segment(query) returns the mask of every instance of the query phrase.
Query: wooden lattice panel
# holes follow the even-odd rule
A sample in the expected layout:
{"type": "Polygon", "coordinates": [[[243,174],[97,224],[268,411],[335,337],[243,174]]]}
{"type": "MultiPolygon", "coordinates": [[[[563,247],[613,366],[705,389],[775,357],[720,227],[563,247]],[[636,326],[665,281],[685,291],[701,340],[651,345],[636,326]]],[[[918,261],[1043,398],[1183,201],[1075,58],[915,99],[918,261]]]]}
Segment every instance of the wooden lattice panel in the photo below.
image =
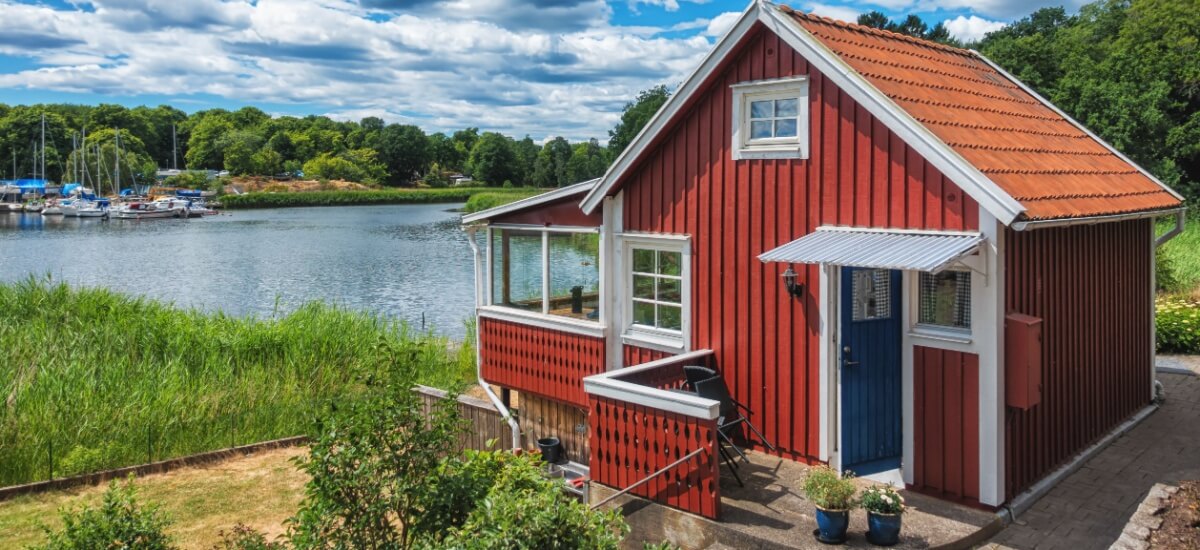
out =
{"type": "Polygon", "coordinates": [[[480,349],[484,379],[491,383],[582,407],[588,406],[582,383],[584,377],[605,371],[605,346],[602,338],[597,338],[488,318],[480,318],[480,349]]]}

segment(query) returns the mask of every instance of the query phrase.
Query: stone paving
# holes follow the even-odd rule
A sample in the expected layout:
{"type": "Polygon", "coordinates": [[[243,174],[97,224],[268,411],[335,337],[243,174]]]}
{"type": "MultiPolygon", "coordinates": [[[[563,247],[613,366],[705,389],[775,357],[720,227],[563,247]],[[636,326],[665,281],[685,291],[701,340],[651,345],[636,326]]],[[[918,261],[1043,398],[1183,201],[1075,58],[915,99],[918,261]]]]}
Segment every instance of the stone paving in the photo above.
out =
{"type": "MultiPolygon", "coordinates": [[[[1128,521],[1151,489],[1158,483],[1177,485],[1181,480],[1200,479],[1200,376],[1160,373],[1158,377],[1164,386],[1166,401],[1160,409],[1060,483],[983,548],[1050,549],[1084,550],[1108,548],[1119,538],[1128,521]]],[[[1195,368],[1200,362],[1190,358],[1181,362],[1195,368]]]]}

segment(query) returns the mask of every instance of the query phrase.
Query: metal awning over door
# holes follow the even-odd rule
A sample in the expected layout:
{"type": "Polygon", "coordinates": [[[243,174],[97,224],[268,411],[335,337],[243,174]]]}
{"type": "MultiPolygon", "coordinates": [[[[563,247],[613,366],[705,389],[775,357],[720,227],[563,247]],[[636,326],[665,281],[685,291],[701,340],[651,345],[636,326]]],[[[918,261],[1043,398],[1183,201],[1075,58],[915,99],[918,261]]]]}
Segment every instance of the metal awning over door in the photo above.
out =
{"type": "Polygon", "coordinates": [[[952,266],[965,257],[976,252],[985,239],[979,234],[967,233],[894,231],[841,227],[820,227],[816,231],[760,255],[759,259],[764,262],[820,264],[868,268],[910,270],[938,273],[952,266]]]}

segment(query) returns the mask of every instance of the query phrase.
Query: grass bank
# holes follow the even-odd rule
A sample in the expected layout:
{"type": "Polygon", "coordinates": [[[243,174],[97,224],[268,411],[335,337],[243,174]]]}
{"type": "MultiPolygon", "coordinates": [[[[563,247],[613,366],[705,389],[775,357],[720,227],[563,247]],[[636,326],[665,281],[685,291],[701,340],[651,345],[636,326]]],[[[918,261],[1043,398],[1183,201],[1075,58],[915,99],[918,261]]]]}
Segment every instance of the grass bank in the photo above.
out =
{"type": "Polygon", "coordinates": [[[503,205],[548,191],[543,189],[520,188],[522,189],[506,190],[498,192],[492,191],[483,192],[472,195],[464,207],[464,212],[469,213],[473,213],[503,205]]]}
{"type": "MultiPolygon", "coordinates": [[[[298,508],[308,477],[293,465],[292,459],[307,452],[306,448],[290,448],[263,452],[218,463],[139,478],[136,483],[140,503],[157,503],[173,522],[167,532],[183,550],[214,548],[220,540],[220,531],[227,531],[240,522],[265,533],[272,539],[286,530],[284,522],[298,508]]],[[[59,509],[99,504],[107,485],[99,485],[18,497],[0,503],[0,548],[25,548],[31,545],[44,543],[45,537],[38,524],[57,529],[62,526],[59,509]]]]}
{"type": "Polygon", "coordinates": [[[476,195],[485,194],[503,197],[512,196],[512,201],[530,195],[530,190],[519,188],[510,190],[491,188],[423,188],[419,189],[356,190],[341,190],[298,192],[254,192],[237,195],[225,195],[220,198],[221,204],[226,208],[234,209],[320,206],[375,205],[380,204],[416,204],[450,202],[467,202],[476,195]]]}
{"type": "Polygon", "coordinates": [[[422,384],[444,387],[473,379],[473,350],[379,317],[315,303],[274,319],[241,318],[195,311],[97,289],[73,289],[65,285],[34,279],[0,286],[0,448],[0,486],[46,479],[52,469],[56,477],[186,455],[235,445],[308,433],[310,414],[326,402],[353,399],[360,389],[355,381],[374,372],[407,364],[419,366],[422,384]]]}
{"type": "MultiPolygon", "coordinates": [[[[1184,231],[1166,243],[1157,251],[1159,264],[1157,276],[1160,288],[1166,292],[1174,294],[1195,294],[1200,287],[1200,216],[1190,215],[1186,220],[1184,231]]],[[[1174,227],[1174,219],[1161,222],[1157,228],[1160,235],[1174,227]]]]}

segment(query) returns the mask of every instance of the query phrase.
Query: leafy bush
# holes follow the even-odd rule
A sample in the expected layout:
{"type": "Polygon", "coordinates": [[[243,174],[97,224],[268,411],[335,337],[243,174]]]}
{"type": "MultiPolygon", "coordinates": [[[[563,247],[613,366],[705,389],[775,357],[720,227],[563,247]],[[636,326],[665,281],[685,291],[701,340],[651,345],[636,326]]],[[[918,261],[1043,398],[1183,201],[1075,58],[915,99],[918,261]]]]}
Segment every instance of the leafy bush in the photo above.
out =
{"type": "Polygon", "coordinates": [[[444,542],[444,547],[462,549],[532,548],[550,550],[597,549],[617,549],[629,529],[618,511],[598,512],[564,493],[560,480],[547,479],[542,473],[540,455],[530,454],[519,455],[496,452],[488,461],[494,460],[496,455],[502,456],[503,468],[481,502],[476,505],[460,528],[453,529],[444,542]]]}
{"type": "Polygon", "coordinates": [[[851,478],[852,474],[848,471],[843,478],[834,470],[827,466],[812,467],[805,478],[803,488],[809,500],[819,507],[826,510],[846,510],[853,507],[856,490],[851,478]]]}
{"type": "Polygon", "coordinates": [[[281,542],[269,542],[264,534],[239,522],[230,532],[220,531],[221,540],[212,550],[283,550],[287,547],[281,542]]]}
{"type": "Polygon", "coordinates": [[[35,547],[46,550],[84,550],[101,549],[124,550],[163,550],[173,548],[170,537],[164,533],[170,522],[154,505],[142,506],[137,501],[132,476],[123,486],[114,480],[105,493],[100,508],[86,507],[62,512],[63,527],[59,530],[45,529],[48,539],[44,545],[35,547]]]}
{"type": "Polygon", "coordinates": [[[472,195],[464,207],[464,211],[468,213],[473,213],[503,205],[538,194],[539,190],[529,189],[517,189],[509,191],[497,191],[478,193],[472,195]]]}
{"type": "Polygon", "coordinates": [[[903,497],[899,494],[890,486],[874,486],[866,488],[863,492],[860,501],[863,508],[870,512],[878,514],[899,514],[905,511],[904,501],[903,497]]]}
{"type": "Polygon", "coordinates": [[[1191,298],[1179,296],[1163,296],[1156,299],[1156,314],[1157,348],[1159,352],[1192,354],[1200,352],[1200,301],[1191,298]]]}
{"type": "Polygon", "coordinates": [[[179,174],[168,177],[163,181],[163,186],[193,189],[206,189],[209,185],[208,174],[203,171],[186,171],[179,174]]]}

